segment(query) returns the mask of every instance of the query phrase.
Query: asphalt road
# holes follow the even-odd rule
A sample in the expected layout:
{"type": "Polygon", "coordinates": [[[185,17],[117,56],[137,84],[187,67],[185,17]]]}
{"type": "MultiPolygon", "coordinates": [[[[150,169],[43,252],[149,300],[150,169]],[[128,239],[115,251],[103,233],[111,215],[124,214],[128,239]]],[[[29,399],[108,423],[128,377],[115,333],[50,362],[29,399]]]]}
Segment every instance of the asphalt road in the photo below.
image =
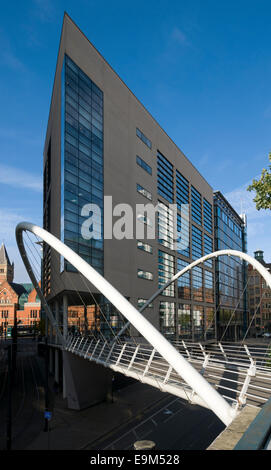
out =
{"type": "Polygon", "coordinates": [[[118,450],[133,449],[134,442],[141,440],[149,440],[154,441],[156,445],[156,449],[163,450],[205,450],[225,427],[221,421],[210,411],[195,405],[190,405],[185,401],[170,395],[165,395],[165,397],[142,415],[140,419],[136,418],[127,425],[121,427],[112,434],[89,445],[85,448],[91,450],[97,449],[102,450],[118,450]]]}

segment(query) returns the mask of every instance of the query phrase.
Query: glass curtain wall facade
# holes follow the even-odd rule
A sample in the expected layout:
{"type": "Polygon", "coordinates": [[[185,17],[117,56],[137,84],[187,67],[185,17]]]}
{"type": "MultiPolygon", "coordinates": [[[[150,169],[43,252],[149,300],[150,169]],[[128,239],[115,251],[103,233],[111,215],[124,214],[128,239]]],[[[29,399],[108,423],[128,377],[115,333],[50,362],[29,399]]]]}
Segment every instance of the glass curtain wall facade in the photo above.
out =
{"type": "MultiPolygon", "coordinates": [[[[81,69],[66,55],[63,65],[62,76],[62,139],[61,192],[61,238],[63,242],[77,253],[95,268],[99,272],[103,274],[103,151],[103,93],[81,69]],[[81,215],[83,206],[90,203],[95,203],[100,209],[101,219],[97,219],[95,228],[97,232],[96,237],[88,240],[82,237],[81,230],[82,223],[87,219],[81,215]]],[[[75,269],[66,261],[61,261],[61,270],[74,271],[75,269]]]]}
{"type": "MultiPolygon", "coordinates": [[[[158,242],[161,246],[158,252],[158,278],[160,287],[173,276],[175,272],[179,271],[198,258],[213,251],[213,206],[202,195],[168,160],[162,153],[157,151],[157,186],[159,211],[158,216],[158,242]],[[177,207],[177,229],[180,234],[176,251],[174,247],[174,222],[173,211],[169,206],[174,203],[177,207]]],[[[208,261],[203,265],[199,266],[181,276],[178,280],[163,292],[163,296],[168,297],[160,301],[160,329],[167,337],[191,340],[201,340],[214,338],[216,333],[215,326],[216,322],[214,317],[215,313],[214,282],[213,261],[208,261]]]]}
{"type": "MultiPolygon", "coordinates": [[[[216,258],[215,265],[216,291],[218,339],[229,340],[236,340],[242,338],[246,328],[247,320],[247,278],[246,274],[247,268],[246,263],[236,257],[223,256],[216,258]]],[[[231,249],[246,252],[246,227],[244,222],[234,210],[220,192],[214,192],[215,222],[215,250],[231,249]]]]}
{"type": "MultiPolygon", "coordinates": [[[[104,213],[103,140],[103,91],[65,54],[62,69],[62,119],[61,152],[61,240],[99,272],[102,275],[104,271],[103,222],[104,213]],[[86,220],[86,214],[82,215],[82,209],[86,204],[97,204],[99,211],[96,215],[89,213],[95,223],[95,232],[93,229],[93,238],[89,239],[81,234],[82,223],[86,220]]],[[[91,294],[85,304],[81,304],[82,300],[81,296],[75,305],[70,305],[68,313],[68,326],[73,329],[102,331],[104,335],[111,335],[111,329],[118,329],[122,326],[122,322],[111,304],[100,294],[91,294]]],[[[61,257],[60,262],[60,271],[76,272],[75,268],[61,257]]]]}

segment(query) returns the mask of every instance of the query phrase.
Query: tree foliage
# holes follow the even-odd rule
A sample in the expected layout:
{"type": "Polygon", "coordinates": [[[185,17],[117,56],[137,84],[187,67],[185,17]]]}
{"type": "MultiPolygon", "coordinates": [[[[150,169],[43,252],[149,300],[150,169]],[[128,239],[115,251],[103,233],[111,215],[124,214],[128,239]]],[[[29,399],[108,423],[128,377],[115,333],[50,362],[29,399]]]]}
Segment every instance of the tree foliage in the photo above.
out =
{"type": "MultiPolygon", "coordinates": [[[[259,180],[254,179],[251,185],[246,189],[249,191],[255,191],[256,195],[253,200],[256,204],[256,210],[265,209],[271,209],[271,165],[269,165],[268,169],[263,169],[259,180]]],[[[271,153],[269,153],[269,160],[271,163],[271,153]]]]}

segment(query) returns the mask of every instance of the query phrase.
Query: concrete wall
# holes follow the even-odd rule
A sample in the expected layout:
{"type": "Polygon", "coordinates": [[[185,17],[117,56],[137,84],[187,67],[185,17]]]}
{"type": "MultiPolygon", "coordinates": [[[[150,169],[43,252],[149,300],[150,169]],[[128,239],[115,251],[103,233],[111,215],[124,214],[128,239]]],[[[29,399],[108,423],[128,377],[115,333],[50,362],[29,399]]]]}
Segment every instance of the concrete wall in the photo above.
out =
{"type": "Polygon", "coordinates": [[[255,407],[245,406],[233,421],[215,440],[208,448],[207,450],[233,450],[243,435],[260,411],[260,408],[255,407]]]}
{"type": "Polygon", "coordinates": [[[63,361],[68,408],[71,409],[78,410],[83,409],[108,399],[111,395],[112,389],[112,374],[111,370],[79,357],[77,355],[64,351],[63,352],[63,361]]]}

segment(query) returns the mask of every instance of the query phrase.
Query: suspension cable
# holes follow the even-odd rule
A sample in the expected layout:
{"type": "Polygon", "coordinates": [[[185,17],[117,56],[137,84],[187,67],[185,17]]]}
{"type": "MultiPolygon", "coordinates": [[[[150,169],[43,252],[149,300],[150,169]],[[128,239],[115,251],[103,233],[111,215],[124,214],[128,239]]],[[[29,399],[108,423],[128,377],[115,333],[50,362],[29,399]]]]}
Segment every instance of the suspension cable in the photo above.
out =
{"type": "MultiPolygon", "coordinates": [[[[85,285],[89,293],[93,299],[96,306],[98,307],[99,311],[102,315],[106,323],[114,336],[116,336],[116,335],[112,328],[101,307],[98,303],[95,297],[88,286],[84,277],[80,272],[79,274],[85,285]]],[[[76,288],[72,282],[74,289],[74,290],[79,297],[85,308],[87,309],[88,307],[84,301],[80,293],[76,288]]],[[[30,242],[32,243],[36,251],[40,258],[41,258],[41,256],[37,249],[29,237],[28,232],[26,232],[30,242]]],[[[102,337],[105,343],[108,341],[100,329],[99,333],[102,337]]],[[[51,268],[52,266],[52,270],[53,270],[57,271],[52,262],[51,268]]],[[[38,243],[40,242],[39,241],[36,235],[34,234],[38,243]]],[[[31,252],[33,254],[31,248],[27,245],[31,252]]],[[[57,273],[56,278],[56,279],[60,278],[57,273]]],[[[62,284],[64,285],[63,281],[61,280],[62,284]]],[[[67,274],[70,276],[70,273],[67,274]]],[[[37,262],[36,258],[35,259],[37,262]]],[[[75,304],[76,306],[76,301],[75,304]]]]}
{"type": "Polygon", "coordinates": [[[116,334],[113,329],[110,323],[106,317],[106,316],[103,311],[103,310],[99,304],[98,303],[85,280],[84,276],[80,273],[79,273],[81,278],[83,281],[85,285],[88,290],[94,301],[96,306],[98,307],[101,314],[113,335],[113,337],[116,337],[116,334]]]}
{"type": "MultiPolygon", "coordinates": [[[[210,324],[205,330],[205,335],[209,329],[210,329],[213,324],[216,317],[216,315],[221,304],[219,303],[216,308],[213,315],[212,314],[212,318],[210,324]]],[[[215,294],[216,287],[218,283],[218,280],[216,279],[214,287],[214,292],[215,294]]]]}
{"type": "Polygon", "coordinates": [[[243,297],[248,285],[248,279],[246,283],[246,284],[242,291],[242,293],[238,301],[234,310],[226,327],[221,338],[220,337],[220,342],[222,341],[228,329],[232,319],[235,314],[238,307],[242,298],[243,297]]]}
{"type": "MultiPolygon", "coordinates": [[[[25,239],[25,241],[27,246],[35,260],[38,263],[37,259],[34,254],[31,248],[31,245],[33,246],[37,254],[40,259],[41,262],[42,260],[41,255],[40,253],[33,242],[30,238],[28,234],[28,232],[25,233],[27,234],[30,244],[32,244],[29,246],[25,239]]],[[[56,296],[57,294],[57,283],[59,288],[59,286],[58,282],[60,282],[60,291],[63,290],[64,283],[63,282],[57,272],[56,277],[57,282],[54,284],[56,285],[54,289],[52,286],[52,291],[53,291],[56,296]]],[[[53,264],[50,266],[53,268],[51,269],[56,271],[56,268],[54,268],[53,264]]],[[[35,234],[34,234],[38,243],[40,243],[40,242],[35,234]]],[[[46,301],[48,308],[50,308],[50,307],[46,301]]],[[[40,276],[40,273],[37,275],[40,276]]],[[[76,301],[75,304],[76,306],[76,301]]]]}
{"type": "MultiPolygon", "coordinates": [[[[56,280],[59,280],[61,283],[61,287],[60,291],[63,290],[64,290],[64,282],[59,275],[59,274],[53,264],[54,263],[51,263],[51,267],[53,271],[55,271],[56,276],[56,280]]],[[[82,297],[80,293],[76,288],[73,283],[71,279],[71,273],[67,272],[68,276],[70,279],[72,283],[74,290],[82,302],[85,308],[87,309],[87,306],[82,297]]],[[[101,332],[99,332],[103,338],[105,342],[107,341],[106,339],[101,332]]],[[[74,295],[72,292],[71,296],[73,299],[74,301],[74,295]]],[[[39,244],[39,241],[36,235],[34,234],[38,242],[39,244]]],[[[74,303],[75,307],[77,303],[77,301],[76,300],[74,303]]],[[[94,336],[95,338],[95,336],[92,330],[93,337],[94,336]]],[[[56,295],[56,290],[55,293],[56,295]]]]}
{"type": "Polygon", "coordinates": [[[246,331],[242,341],[241,344],[243,344],[250,328],[255,317],[260,307],[262,300],[264,296],[264,292],[263,291],[260,299],[260,300],[254,313],[251,320],[249,325],[246,331]]]}

